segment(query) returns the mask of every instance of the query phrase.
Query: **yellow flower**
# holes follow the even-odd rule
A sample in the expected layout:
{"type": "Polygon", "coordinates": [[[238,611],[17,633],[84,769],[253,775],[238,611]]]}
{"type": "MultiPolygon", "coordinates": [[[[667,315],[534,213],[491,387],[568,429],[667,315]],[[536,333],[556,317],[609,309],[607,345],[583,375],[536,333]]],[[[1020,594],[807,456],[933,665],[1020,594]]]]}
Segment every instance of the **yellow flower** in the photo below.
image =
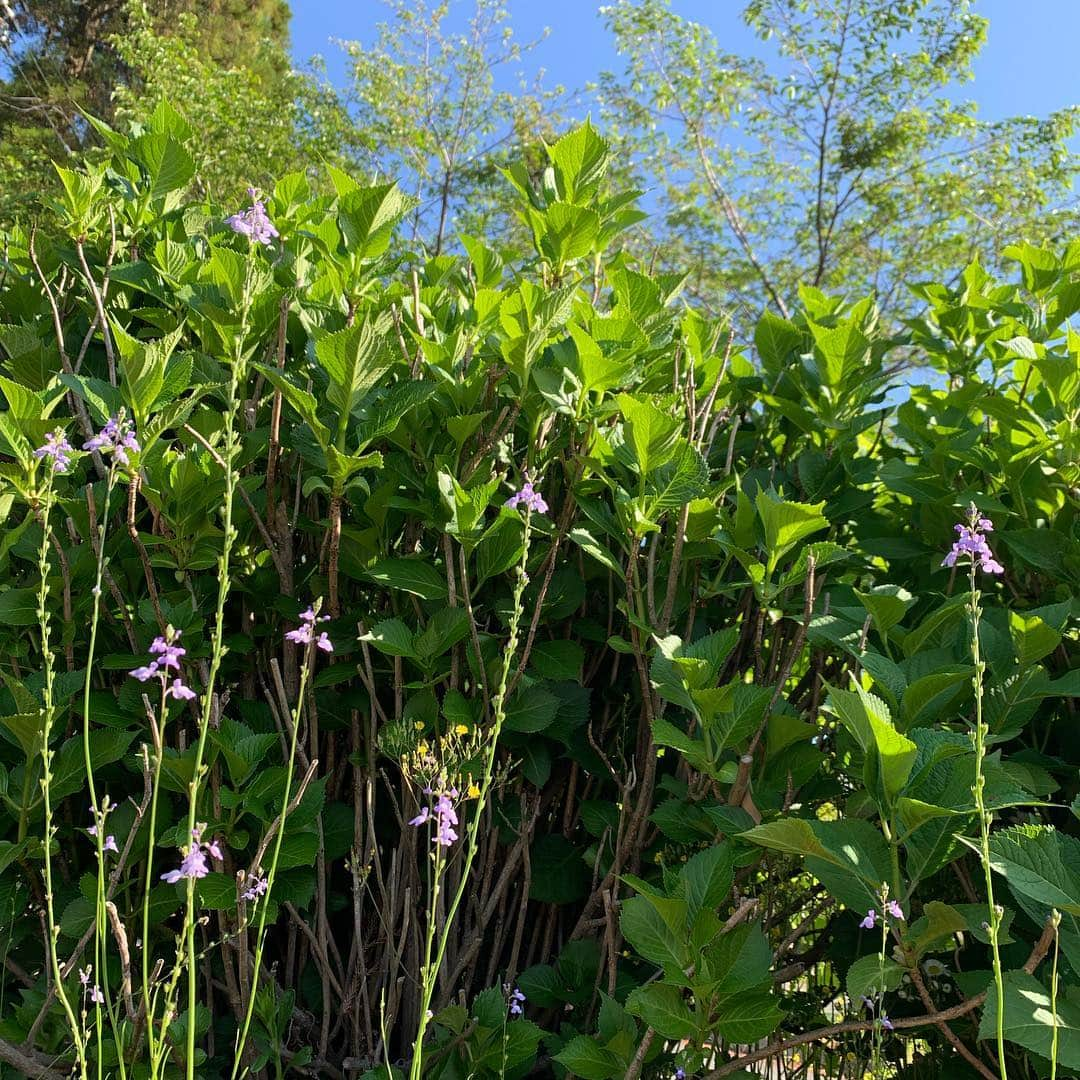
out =
{"type": "Polygon", "coordinates": [[[423,723],[419,721],[414,722],[414,727],[416,731],[422,731],[424,727],[423,723]]]}
{"type": "Polygon", "coordinates": [[[417,749],[418,753],[422,755],[428,755],[430,747],[425,739],[418,744],[417,749]]]}
{"type": "Polygon", "coordinates": [[[457,735],[462,736],[468,734],[469,730],[468,726],[464,724],[457,724],[454,730],[457,735]]]}
{"type": "Polygon", "coordinates": [[[480,790],[475,783],[470,783],[467,794],[469,798],[478,798],[480,794],[480,790]]]}

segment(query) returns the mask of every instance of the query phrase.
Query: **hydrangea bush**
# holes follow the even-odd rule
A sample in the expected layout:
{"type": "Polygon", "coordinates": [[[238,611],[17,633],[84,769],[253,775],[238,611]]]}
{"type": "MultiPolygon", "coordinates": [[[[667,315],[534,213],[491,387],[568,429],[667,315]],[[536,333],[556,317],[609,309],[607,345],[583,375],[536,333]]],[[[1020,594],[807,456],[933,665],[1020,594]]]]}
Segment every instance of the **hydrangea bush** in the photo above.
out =
{"type": "Polygon", "coordinates": [[[586,124],[547,148],[545,167],[507,170],[532,249],[501,252],[468,235],[455,255],[411,251],[396,231],[411,205],[399,188],[330,171],[333,195],[317,195],[299,172],[221,208],[185,198],[193,173],[182,119],[164,103],[147,126],[124,133],[98,125],[108,160],[60,174],[66,192],[49,225],[9,231],[0,264],[0,680],[0,922],[5,954],[0,1030],[3,1075],[38,1077],[702,1077],[745,1076],[1073,1076],[1080,1067],[1080,867],[1075,593],[1080,582],[1080,338],[1068,325],[1080,306],[1080,247],[1007,249],[1017,280],[995,281],[975,263],[947,284],[912,284],[925,308],[900,337],[882,335],[873,300],[832,297],[807,286],[791,319],[765,311],[754,325],[680,301],[683,283],[621,254],[618,239],[641,218],[636,193],[607,186],[608,145],[586,124]]]}

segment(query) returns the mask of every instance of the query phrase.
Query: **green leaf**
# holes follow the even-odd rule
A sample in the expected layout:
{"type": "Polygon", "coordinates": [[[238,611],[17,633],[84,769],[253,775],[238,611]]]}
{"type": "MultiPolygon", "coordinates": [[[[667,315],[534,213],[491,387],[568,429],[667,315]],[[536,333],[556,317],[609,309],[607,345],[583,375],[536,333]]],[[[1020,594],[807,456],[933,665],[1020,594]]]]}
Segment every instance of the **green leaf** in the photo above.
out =
{"type": "Polygon", "coordinates": [[[635,988],[627,998],[627,1011],[643,1020],[646,1024],[664,1038],[680,1040],[689,1038],[697,1032],[697,1025],[680,989],[665,983],[653,983],[649,985],[635,988]]]}
{"type": "Polygon", "coordinates": [[[730,891],[734,873],[733,852],[730,844],[717,844],[692,856],[681,869],[680,876],[683,894],[687,902],[689,918],[693,920],[699,911],[717,908],[730,891]]]}
{"type": "Polygon", "coordinates": [[[445,578],[429,560],[418,558],[383,559],[365,571],[365,576],[382,586],[407,592],[429,601],[445,601],[449,595],[445,578]]]}
{"type": "Polygon", "coordinates": [[[625,1064],[610,1051],[601,1046],[593,1039],[587,1036],[581,1035],[573,1038],[554,1058],[572,1074],[585,1080],[613,1080],[624,1075],[625,1064]]]}
{"type": "Polygon", "coordinates": [[[37,613],[38,601],[36,590],[31,588],[14,588],[0,592],[0,623],[15,626],[25,626],[36,625],[38,621],[37,613]]]}
{"type": "Polygon", "coordinates": [[[367,633],[361,636],[359,640],[369,642],[382,652],[389,655],[413,658],[416,654],[413,633],[403,621],[397,618],[380,621],[367,633]]]}
{"type": "Polygon", "coordinates": [[[549,903],[562,904],[572,903],[584,896],[588,889],[590,878],[589,868],[583,860],[581,853],[572,843],[560,834],[543,835],[533,843],[530,855],[532,873],[529,895],[530,899],[549,903]]]}
{"type": "Polygon", "coordinates": [[[519,693],[506,709],[505,727],[509,731],[533,733],[542,731],[551,725],[555,718],[559,707],[559,698],[539,686],[532,686],[519,693]]]}
{"type": "Polygon", "coordinates": [[[311,428],[321,448],[325,451],[329,445],[331,437],[329,430],[318,417],[318,404],[314,395],[307,390],[295,385],[284,374],[273,368],[258,363],[253,365],[281,394],[283,398],[311,428]]]}
{"type": "Polygon", "coordinates": [[[893,960],[876,953],[859,958],[849,967],[846,979],[847,992],[852,1001],[858,1005],[863,997],[874,998],[881,994],[895,990],[900,986],[905,969],[893,960]]]}
{"type": "MultiPolygon", "coordinates": [[[[1059,1066],[1071,1071],[1080,1069],[1080,1006],[1072,994],[1059,993],[1055,1007],[1049,992],[1039,980],[1023,971],[1009,971],[1004,974],[1004,1032],[1006,1039],[1046,1059],[1051,1058],[1056,1027],[1057,1058],[1059,1066]]],[[[991,1041],[996,1037],[998,1004],[996,987],[991,983],[980,1023],[979,1039],[991,1041]]]]}
{"type": "Polygon", "coordinates": [[[584,257],[590,254],[600,229],[600,218],[594,210],[561,202],[554,202],[546,208],[542,215],[543,226],[540,237],[540,249],[560,270],[567,263],[584,257]]]}
{"type": "Polygon", "coordinates": [[[1009,627],[1018,660],[1022,667],[1027,667],[1046,657],[1061,643],[1062,637],[1060,632],[1048,624],[1038,614],[1027,614],[1009,610],[1009,627]]]}
{"type": "Polygon", "coordinates": [[[317,337],[314,348],[316,359],[328,376],[327,401],[338,410],[339,418],[338,440],[343,440],[345,427],[354,408],[377,383],[391,366],[393,358],[384,337],[371,321],[364,319],[352,327],[317,337]]]}
{"type": "Polygon", "coordinates": [[[146,133],[131,141],[129,154],[145,171],[149,184],[150,201],[155,202],[185,187],[195,174],[195,163],[180,142],[168,135],[157,133],[146,133]]]}
{"type": "Polygon", "coordinates": [[[1074,914],[1080,914],[1080,840],[1060,833],[1050,826],[1021,825],[996,831],[990,839],[990,865],[994,871],[1003,875],[1013,891],[1043,904],[1074,914]]]}
{"type": "Polygon", "coordinates": [[[778,1006],[774,997],[766,991],[756,991],[731,997],[718,1006],[715,1019],[715,1027],[726,1041],[744,1045],[753,1043],[763,1038],[775,1029],[785,1015],[778,1006]]]}
{"type": "Polygon", "coordinates": [[[680,421],[657,408],[651,401],[625,394],[618,395],[618,405],[624,420],[624,433],[626,441],[631,450],[640,475],[644,477],[670,459],[674,451],[681,426],[680,421]]]}
{"type": "Polygon", "coordinates": [[[622,903],[620,925],[623,935],[633,948],[642,956],[665,969],[670,974],[681,976],[691,962],[686,944],[675,932],[647,896],[634,896],[622,903]]]}
{"type": "Polygon", "coordinates": [[[769,370],[778,372],[787,366],[792,352],[801,347],[803,339],[802,332],[791,322],[766,310],[757,323],[754,333],[754,343],[763,365],[769,370]]]}
{"type": "Polygon", "coordinates": [[[772,574],[782,557],[800,541],[820,530],[828,527],[829,523],[822,513],[825,503],[807,504],[783,500],[771,492],[761,489],[755,500],[755,505],[764,528],[766,552],[768,556],[768,574],[772,574]]]}

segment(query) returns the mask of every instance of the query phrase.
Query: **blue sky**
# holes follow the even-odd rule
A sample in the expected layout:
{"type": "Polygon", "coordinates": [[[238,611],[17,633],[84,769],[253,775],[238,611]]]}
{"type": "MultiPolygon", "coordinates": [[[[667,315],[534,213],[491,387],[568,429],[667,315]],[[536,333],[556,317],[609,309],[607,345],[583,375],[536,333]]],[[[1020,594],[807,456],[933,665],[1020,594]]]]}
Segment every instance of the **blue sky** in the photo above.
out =
{"type": "MultiPolygon", "coordinates": [[[[1080,102],[1080,81],[1076,73],[1075,48],[1080,36],[1080,0],[976,0],[973,9],[990,20],[987,43],[975,66],[975,80],[961,89],[961,96],[978,102],[980,117],[991,121],[1011,115],[1042,114],[1080,102]]],[[[602,0],[508,0],[513,24],[519,41],[534,39],[548,26],[552,33],[528,59],[525,70],[546,69],[545,84],[578,88],[606,69],[619,71],[621,64],[597,11],[602,0]]],[[[341,52],[330,39],[373,41],[377,23],[385,19],[387,10],[379,0],[293,0],[292,39],[294,56],[300,65],[315,54],[322,54],[335,83],[345,74],[341,52]]],[[[742,0],[671,0],[674,11],[710,26],[725,51],[762,55],[763,46],[745,27],[740,17],[742,0]]],[[[473,7],[468,0],[453,0],[459,16],[473,7]]]]}

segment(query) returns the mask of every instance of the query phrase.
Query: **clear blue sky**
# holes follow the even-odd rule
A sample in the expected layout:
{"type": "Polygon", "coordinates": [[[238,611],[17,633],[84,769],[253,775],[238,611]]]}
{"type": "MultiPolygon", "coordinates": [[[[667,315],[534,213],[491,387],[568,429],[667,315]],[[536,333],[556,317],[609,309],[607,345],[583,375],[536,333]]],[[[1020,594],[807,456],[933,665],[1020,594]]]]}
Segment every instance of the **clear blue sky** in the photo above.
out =
{"type": "MultiPolygon", "coordinates": [[[[975,0],[974,10],[990,19],[987,43],[975,66],[975,80],[962,89],[961,96],[978,102],[980,117],[991,121],[1011,115],[1039,115],[1080,102],[1080,77],[1077,73],[1076,44],[1080,37],[1080,0],[975,0]]],[[[602,0],[508,0],[517,39],[532,40],[548,26],[552,33],[528,59],[527,72],[543,66],[546,85],[564,84],[570,91],[594,79],[601,70],[620,70],[621,64],[597,11],[602,0]]],[[[332,79],[339,82],[345,72],[340,49],[330,39],[373,41],[376,24],[386,18],[387,10],[379,0],[292,0],[293,16],[291,30],[294,56],[300,65],[316,53],[324,56],[332,79]]],[[[724,51],[760,55],[763,47],[741,21],[742,0],[671,0],[674,11],[710,26],[724,51]]],[[[471,0],[452,0],[460,16],[472,8],[471,0]]]]}

